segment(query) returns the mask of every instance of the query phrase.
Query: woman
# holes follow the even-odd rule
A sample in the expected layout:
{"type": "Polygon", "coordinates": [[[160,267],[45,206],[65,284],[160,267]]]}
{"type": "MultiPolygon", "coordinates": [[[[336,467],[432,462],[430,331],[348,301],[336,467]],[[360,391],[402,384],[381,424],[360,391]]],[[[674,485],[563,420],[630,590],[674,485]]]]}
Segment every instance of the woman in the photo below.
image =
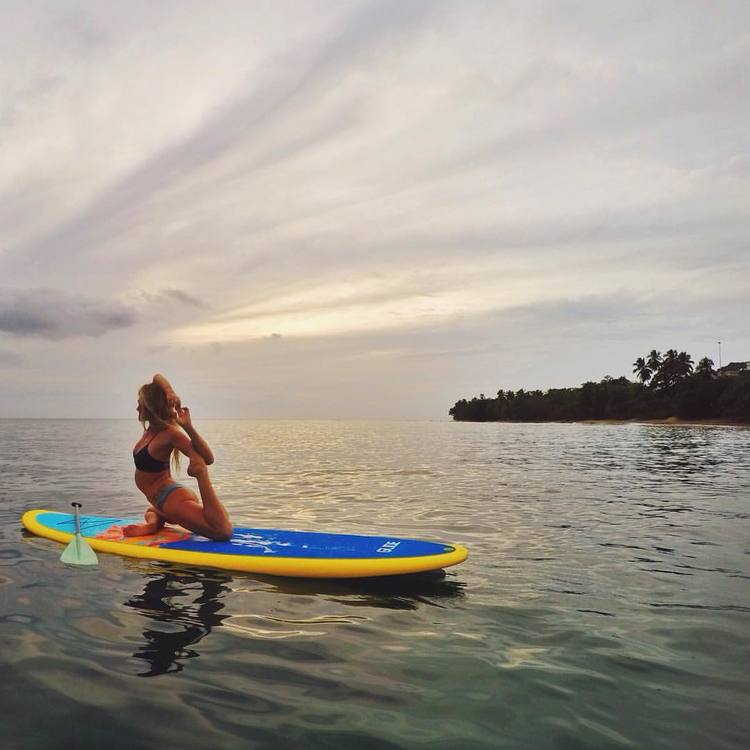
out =
{"type": "Polygon", "coordinates": [[[138,394],[138,417],[144,428],[144,433],[134,447],[135,482],[151,505],[145,512],[145,523],[126,526],[123,530],[124,536],[138,536],[156,533],[166,522],[180,525],[189,530],[218,541],[225,541],[231,538],[232,526],[226,510],[217,497],[210,480],[207,466],[213,463],[214,457],[208,445],[192,424],[189,409],[182,406],[180,399],[164,376],[156,373],[152,382],[141,387],[138,394]],[[169,468],[170,455],[174,460],[175,466],[179,468],[179,451],[189,458],[188,475],[197,478],[202,502],[202,506],[192,491],[172,479],[169,468]]]}

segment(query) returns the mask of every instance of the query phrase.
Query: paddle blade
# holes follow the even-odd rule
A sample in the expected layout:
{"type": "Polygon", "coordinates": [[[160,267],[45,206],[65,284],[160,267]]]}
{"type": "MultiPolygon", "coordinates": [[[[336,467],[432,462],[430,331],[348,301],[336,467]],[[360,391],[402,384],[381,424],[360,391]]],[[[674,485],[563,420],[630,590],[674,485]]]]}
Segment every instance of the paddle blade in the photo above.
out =
{"type": "Polygon", "coordinates": [[[63,552],[60,559],[64,563],[78,565],[98,565],[98,559],[94,551],[86,541],[78,534],[76,534],[63,552]]]}

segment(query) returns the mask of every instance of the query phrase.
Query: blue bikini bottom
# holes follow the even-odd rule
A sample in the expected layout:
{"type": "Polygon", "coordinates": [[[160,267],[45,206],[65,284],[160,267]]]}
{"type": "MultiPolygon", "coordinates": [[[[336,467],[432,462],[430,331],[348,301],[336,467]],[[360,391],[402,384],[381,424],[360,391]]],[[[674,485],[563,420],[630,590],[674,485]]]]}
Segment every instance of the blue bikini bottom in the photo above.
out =
{"type": "Polygon", "coordinates": [[[161,512],[164,504],[167,498],[174,490],[182,488],[184,486],[178,483],[173,483],[163,488],[152,503],[157,510],[161,512]]]}

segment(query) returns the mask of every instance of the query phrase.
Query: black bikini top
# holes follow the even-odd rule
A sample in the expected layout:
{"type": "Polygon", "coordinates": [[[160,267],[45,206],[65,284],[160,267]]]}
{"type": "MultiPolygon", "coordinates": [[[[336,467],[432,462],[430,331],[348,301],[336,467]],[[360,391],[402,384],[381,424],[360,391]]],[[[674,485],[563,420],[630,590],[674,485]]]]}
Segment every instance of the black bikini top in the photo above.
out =
{"type": "Polygon", "coordinates": [[[149,473],[158,473],[169,469],[169,461],[161,461],[153,457],[148,450],[148,444],[152,441],[148,441],[138,452],[133,454],[135,466],[140,470],[149,473]]]}

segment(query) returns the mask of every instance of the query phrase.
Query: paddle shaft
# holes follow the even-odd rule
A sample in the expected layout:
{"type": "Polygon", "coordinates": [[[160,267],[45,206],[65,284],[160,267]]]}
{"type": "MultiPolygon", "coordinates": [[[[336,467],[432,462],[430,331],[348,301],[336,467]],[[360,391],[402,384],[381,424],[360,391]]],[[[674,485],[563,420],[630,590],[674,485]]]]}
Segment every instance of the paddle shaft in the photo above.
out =
{"type": "Polygon", "coordinates": [[[76,533],[80,538],[81,534],[81,531],[79,513],[79,509],[83,506],[77,502],[72,502],[72,507],[74,508],[75,518],[75,523],[76,533]]]}

